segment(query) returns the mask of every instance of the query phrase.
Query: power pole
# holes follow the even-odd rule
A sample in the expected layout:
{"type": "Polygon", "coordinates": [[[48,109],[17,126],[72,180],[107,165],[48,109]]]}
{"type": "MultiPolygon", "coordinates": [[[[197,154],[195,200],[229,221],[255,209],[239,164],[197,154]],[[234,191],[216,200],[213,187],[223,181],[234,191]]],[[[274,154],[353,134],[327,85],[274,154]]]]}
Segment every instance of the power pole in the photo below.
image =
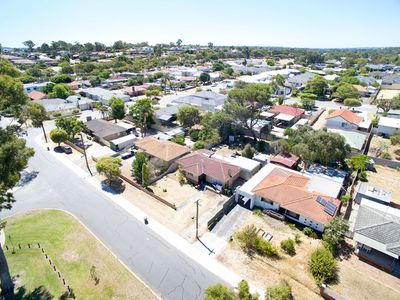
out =
{"type": "Polygon", "coordinates": [[[198,222],[199,206],[199,200],[200,199],[196,200],[196,239],[199,239],[198,232],[198,222]]]}
{"type": "Polygon", "coordinates": [[[81,140],[83,148],[84,155],[86,163],[87,168],[91,176],[93,176],[92,172],[91,171],[89,166],[86,152],[86,148],[84,142],[82,133],[80,133],[81,140]]]}

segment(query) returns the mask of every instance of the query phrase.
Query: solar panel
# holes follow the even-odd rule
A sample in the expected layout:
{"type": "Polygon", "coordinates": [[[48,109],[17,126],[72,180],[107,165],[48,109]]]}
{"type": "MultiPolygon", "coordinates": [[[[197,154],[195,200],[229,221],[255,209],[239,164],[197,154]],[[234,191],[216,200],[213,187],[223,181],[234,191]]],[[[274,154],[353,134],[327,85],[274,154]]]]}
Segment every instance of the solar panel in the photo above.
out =
{"type": "Polygon", "coordinates": [[[322,205],[324,205],[325,206],[327,202],[325,202],[327,201],[320,196],[317,196],[316,201],[322,205]]]}
{"type": "Polygon", "coordinates": [[[329,215],[333,216],[335,213],[337,208],[336,204],[330,201],[328,201],[325,206],[324,211],[328,213],[329,215]]]}

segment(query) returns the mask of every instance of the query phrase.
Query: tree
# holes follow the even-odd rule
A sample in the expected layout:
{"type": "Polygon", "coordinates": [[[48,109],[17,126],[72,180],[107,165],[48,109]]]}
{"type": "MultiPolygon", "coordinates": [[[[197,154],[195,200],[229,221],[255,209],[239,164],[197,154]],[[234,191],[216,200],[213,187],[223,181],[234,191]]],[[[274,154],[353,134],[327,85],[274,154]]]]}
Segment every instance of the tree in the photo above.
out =
{"type": "Polygon", "coordinates": [[[210,79],[211,79],[209,74],[204,72],[200,74],[199,79],[201,82],[206,83],[210,81],[210,79]]]}
{"type": "Polygon", "coordinates": [[[313,110],[313,109],[315,105],[315,100],[307,98],[301,98],[301,104],[302,108],[303,108],[307,110],[313,110]]]}
{"type": "Polygon", "coordinates": [[[56,76],[55,76],[50,79],[53,83],[57,84],[62,83],[68,83],[72,82],[72,77],[70,75],[66,74],[61,74],[56,76]]]}
{"type": "Polygon", "coordinates": [[[143,187],[147,187],[149,185],[151,177],[150,170],[148,165],[146,161],[145,163],[142,164],[141,177],[141,183],[143,187]]]}
{"type": "Polygon", "coordinates": [[[230,135],[234,134],[237,130],[236,126],[231,115],[229,114],[224,110],[220,110],[212,114],[211,121],[211,126],[217,130],[220,137],[223,141],[227,139],[230,135]]]}
{"type": "Polygon", "coordinates": [[[361,101],[359,99],[353,98],[348,98],[344,100],[344,105],[350,107],[348,108],[353,107],[358,107],[362,105],[361,101]]]}
{"type": "Polygon", "coordinates": [[[147,98],[142,98],[144,99],[138,99],[132,107],[131,105],[130,114],[137,126],[141,128],[142,136],[144,136],[145,130],[148,126],[154,123],[154,110],[151,99],[147,98]]]}
{"type": "Polygon", "coordinates": [[[256,250],[258,234],[257,236],[257,230],[255,226],[253,225],[247,225],[240,231],[236,234],[236,237],[240,245],[244,250],[246,253],[251,254],[251,252],[256,250]]]}
{"type": "Polygon", "coordinates": [[[208,287],[205,291],[205,300],[233,300],[235,295],[235,294],[232,290],[225,286],[219,283],[218,284],[211,286],[208,287]]]}
{"type": "Polygon", "coordinates": [[[44,126],[44,121],[48,119],[47,114],[45,108],[41,103],[35,102],[34,102],[29,103],[29,104],[27,112],[29,117],[31,120],[33,127],[37,128],[41,127],[43,132],[46,143],[47,143],[47,138],[44,126]]]}
{"type": "Polygon", "coordinates": [[[250,291],[248,282],[245,280],[241,280],[238,284],[237,291],[238,289],[237,295],[238,299],[241,300],[257,300],[259,299],[259,295],[257,293],[253,294],[250,291]]]}
{"type": "Polygon", "coordinates": [[[377,107],[378,109],[382,109],[384,112],[384,114],[387,114],[390,110],[395,109],[399,109],[400,107],[400,95],[397,96],[390,99],[386,99],[382,98],[382,97],[378,99],[376,98],[373,102],[377,107]]]}
{"type": "Polygon", "coordinates": [[[55,128],[50,131],[50,138],[53,142],[58,144],[58,147],[60,147],[60,144],[65,141],[68,140],[68,133],[63,129],[55,128]]]}
{"type": "Polygon", "coordinates": [[[222,71],[224,68],[224,66],[223,62],[219,61],[217,61],[213,63],[212,70],[213,72],[218,71],[222,71]]]}
{"type": "Polygon", "coordinates": [[[61,117],[55,120],[55,124],[58,128],[63,129],[67,132],[69,140],[75,137],[75,135],[82,131],[85,127],[85,124],[81,121],[76,118],[77,117],[61,117]]]}
{"type": "Polygon", "coordinates": [[[319,75],[315,75],[307,81],[306,86],[306,88],[305,88],[307,92],[312,93],[319,96],[323,96],[324,95],[327,88],[328,88],[328,84],[327,80],[323,77],[319,75]]]}
{"type": "Polygon", "coordinates": [[[348,231],[349,227],[349,225],[348,221],[344,219],[339,217],[335,217],[326,225],[324,231],[323,236],[323,240],[325,243],[328,249],[329,249],[333,252],[335,252],[340,242],[342,242],[344,238],[344,234],[348,231]]]}
{"type": "Polygon", "coordinates": [[[266,60],[267,65],[271,66],[275,66],[275,60],[270,58],[266,60]]]}
{"type": "Polygon", "coordinates": [[[35,43],[33,41],[29,40],[25,41],[23,43],[24,46],[28,47],[28,48],[31,53],[33,49],[35,45],[35,43]]]}
{"type": "Polygon", "coordinates": [[[182,43],[182,39],[178,39],[176,43],[177,46],[180,47],[182,43]]]}
{"type": "Polygon", "coordinates": [[[147,159],[143,151],[137,151],[135,155],[135,158],[132,163],[132,177],[136,178],[140,183],[142,180],[142,173],[143,165],[146,164],[147,164],[147,159]]]}
{"type": "Polygon", "coordinates": [[[104,175],[107,179],[108,183],[110,184],[118,180],[119,177],[121,173],[121,170],[119,166],[121,162],[121,158],[109,157],[102,157],[96,164],[96,169],[98,173],[104,175]]]}
{"type": "Polygon", "coordinates": [[[330,283],[336,280],[337,276],[338,269],[337,264],[331,252],[327,249],[323,247],[319,247],[312,253],[309,262],[309,267],[310,271],[316,282],[318,286],[324,283],[330,283]]]}
{"type": "Polygon", "coordinates": [[[189,128],[196,124],[200,124],[200,113],[198,108],[194,106],[180,106],[177,114],[177,118],[181,125],[185,128],[189,128]]]}
{"type": "Polygon", "coordinates": [[[287,281],[283,280],[277,285],[272,287],[269,287],[266,291],[265,296],[265,300],[292,300],[293,298],[291,287],[288,283],[287,281]]]}
{"type": "Polygon", "coordinates": [[[335,98],[337,98],[343,101],[348,98],[354,98],[358,99],[359,97],[359,93],[357,89],[351,84],[347,83],[340,83],[336,89],[332,96],[335,98]]]}
{"type": "Polygon", "coordinates": [[[253,147],[249,144],[246,144],[242,152],[242,156],[247,158],[252,159],[255,153],[255,151],[253,147]]]}
{"type": "Polygon", "coordinates": [[[65,99],[71,95],[72,95],[72,91],[69,86],[63,83],[59,83],[61,84],[56,84],[53,88],[52,92],[50,93],[50,97],[57,98],[65,99]]]}
{"type": "Polygon", "coordinates": [[[346,160],[346,162],[349,168],[353,171],[359,171],[357,170],[365,171],[366,169],[367,164],[369,163],[370,159],[368,156],[361,154],[357,154],[353,156],[352,156],[346,160]]]}
{"type": "Polygon", "coordinates": [[[262,112],[263,106],[272,104],[270,99],[271,93],[270,85],[259,83],[247,85],[241,88],[236,88],[230,91],[227,99],[224,105],[224,110],[231,115],[232,119],[239,123],[243,127],[250,131],[255,141],[257,140],[256,134],[254,130],[254,127],[260,119],[260,113],[262,112]]]}
{"type": "Polygon", "coordinates": [[[114,97],[112,97],[109,102],[111,108],[111,112],[110,116],[117,122],[118,119],[123,119],[125,116],[125,105],[124,101],[120,98],[114,97]]]}
{"type": "Polygon", "coordinates": [[[21,74],[8,60],[1,58],[0,59],[0,75],[7,75],[11,77],[19,77],[21,74]]]}
{"type": "Polygon", "coordinates": [[[283,251],[292,256],[296,254],[294,243],[295,242],[291,239],[289,238],[285,240],[282,240],[280,244],[280,245],[283,251]]]}
{"type": "Polygon", "coordinates": [[[18,80],[14,78],[7,75],[0,75],[0,115],[9,114],[18,117],[23,110],[23,106],[27,103],[28,97],[24,92],[22,83],[18,80]]]}
{"type": "Polygon", "coordinates": [[[198,140],[200,141],[196,141],[194,144],[192,149],[195,151],[195,150],[204,149],[206,145],[204,141],[198,140]]]}

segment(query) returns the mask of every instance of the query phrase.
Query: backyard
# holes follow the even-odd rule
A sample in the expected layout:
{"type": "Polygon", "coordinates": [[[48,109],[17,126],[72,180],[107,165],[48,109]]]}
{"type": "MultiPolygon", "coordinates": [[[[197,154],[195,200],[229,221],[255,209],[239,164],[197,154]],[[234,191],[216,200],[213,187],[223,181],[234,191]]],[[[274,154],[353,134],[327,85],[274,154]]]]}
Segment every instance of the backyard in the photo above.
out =
{"type": "MultiPolygon", "coordinates": [[[[289,238],[293,239],[296,234],[300,237],[301,243],[295,246],[296,252],[295,256],[290,256],[280,251],[282,257],[278,259],[256,256],[251,258],[245,254],[235,241],[228,244],[226,248],[220,252],[218,259],[233,270],[262,287],[278,284],[281,279],[287,280],[292,287],[293,293],[295,299],[320,299],[319,291],[308,269],[308,264],[309,258],[313,250],[317,248],[321,242],[321,239],[314,239],[304,235],[301,231],[296,228],[292,228],[287,224],[267,216],[258,216],[253,214],[243,223],[242,227],[253,224],[273,236],[271,241],[278,249],[282,240],[289,238]]],[[[400,279],[390,275],[366,263],[359,260],[353,253],[348,259],[339,260],[339,280],[337,284],[329,286],[334,290],[350,299],[399,299],[400,295],[400,279]]]]}
{"type": "Polygon", "coordinates": [[[371,171],[367,171],[368,184],[374,187],[379,188],[392,193],[391,201],[397,204],[400,204],[400,173],[398,170],[383,166],[375,165],[376,172],[371,171]]]}
{"type": "Polygon", "coordinates": [[[400,145],[392,145],[390,139],[381,137],[381,136],[374,135],[371,141],[369,149],[368,155],[372,156],[377,157],[396,160],[400,160],[400,145]]]}
{"type": "Polygon", "coordinates": [[[117,260],[100,242],[77,221],[70,215],[60,211],[52,210],[44,211],[34,211],[7,218],[5,255],[8,263],[11,275],[15,283],[16,297],[10,299],[49,299],[58,298],[66,292],[66,288],[53,270],[38,246],[38,242],[72,290],[78,299],[157,299],[156,295],[122,265],[117,260]]]}

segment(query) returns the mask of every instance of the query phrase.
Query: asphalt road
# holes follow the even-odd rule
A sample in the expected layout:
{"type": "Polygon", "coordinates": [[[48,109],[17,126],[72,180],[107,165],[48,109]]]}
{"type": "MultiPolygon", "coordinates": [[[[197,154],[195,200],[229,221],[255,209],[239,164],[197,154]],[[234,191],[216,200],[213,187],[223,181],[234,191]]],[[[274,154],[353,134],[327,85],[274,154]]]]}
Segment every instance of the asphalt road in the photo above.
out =
{"type": "MultiPolygon", "coordinates": [[[[69,211],[81,221],[135,273],[143,280],[163,299],[201,299],[206,286],[224,281],[200,265],[172,246],[143,224],[112,202],[103,194],[80,178],[40,147],[32,141],[41,131],[37,129],[29,129],[28,144],[35,148],[36,153],[29,163],[29,170],[39,172],[38,177],[15,193],[16,202],[11,210],[1,212],[2,217],[36,208],[55,208],[69,211]]],[[[112,272],[112,265],[109,271],[112,272]]]]}

